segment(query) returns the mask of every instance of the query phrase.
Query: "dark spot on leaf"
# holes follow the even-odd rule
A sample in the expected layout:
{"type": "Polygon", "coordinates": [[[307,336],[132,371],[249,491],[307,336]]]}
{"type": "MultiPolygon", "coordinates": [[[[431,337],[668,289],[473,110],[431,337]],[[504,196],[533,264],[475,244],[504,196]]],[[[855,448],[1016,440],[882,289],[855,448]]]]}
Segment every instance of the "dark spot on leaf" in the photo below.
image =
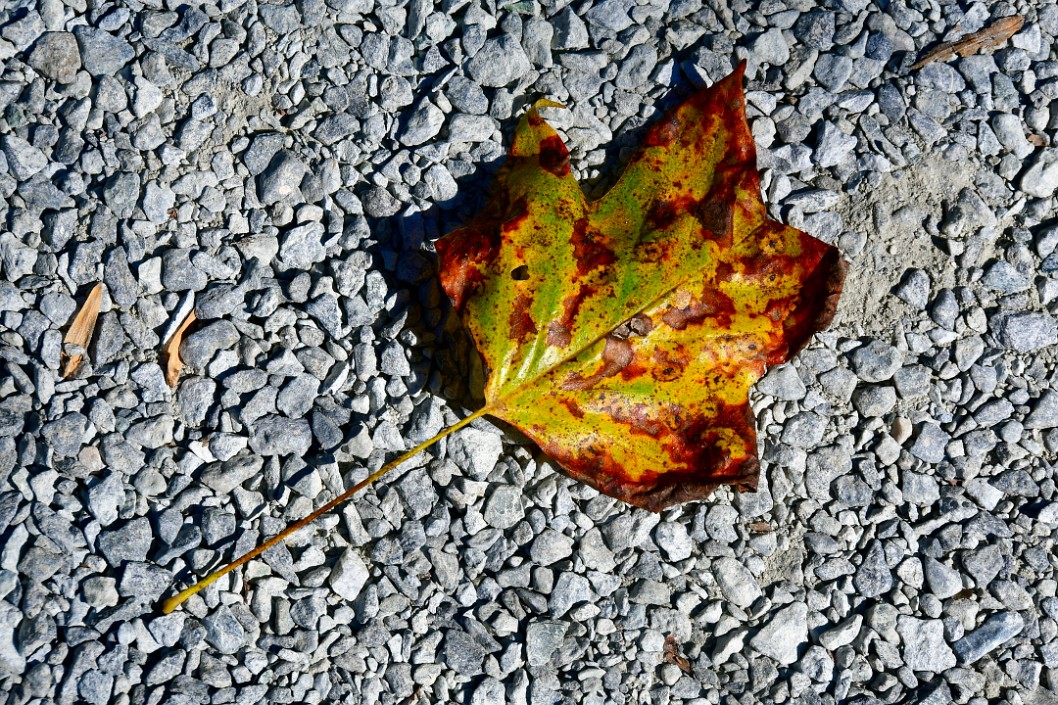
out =
{"type": "Polygon", "coordinates": [[[563,177],[570,173],[570,167],[569,154],[560,137],[553,134],[541,141],[539,154],[540,166],[556,176],[563,177]]]}
{"type": "Polygon", "coordinates": [[[662,119],[655,123],[646,133],[643,143],[644,147],[668,147],[676,141],[680,131],[680,124],[677,116],[674,112],[673,114],[662,119]]]}
{"type": "Polygon", "coordinates": [[[659,199],[654,202],[646,217],[647,224],[651,231],[664,230],[670,227],[681,215],[694,210],[698,204],[697,200],[689,196],[679,196],[672,199],[659,199]]]}
{"type": "Polygon", "coordinates": [[[482,229],[469,227],[458,231],[445,238],[437,241],[436,246],[441,265],[439,275],[443,287],[458,311],[462,309],[467,299],[471,297],[484,280],[484,270],[498,253],[498,238],[495,229],[482,229]]]}
{"type": "Polygon", "coordinates": [[[660,350],[655,353],[653,366],[651,369],[651,375],[656,381],[667,382],[675,380],[683,376],[684,371],[688,360],[669,356],[666,352],[660,350]]]}
{"type": "Polygon", "coordinates": [[[663,322],[675,330],[683,330],[689,325],[697,325],[702,323],[707,319],[714,319],[713,323],[722,328],[730,327],[731,319],[735,312],[733,301],[726,295],[710,286],[706,286],[698,297],[694,298],[688,306],[678,308],[674,307],[669,309],[662,317],[663,322]]]}
{"type": "Polygon", "coordinates": [[[607,244],[605,236],[590,229],[586,218],[580,218],[574,224],[573,232],[571,234],[571,243],[574,248],[574,256],[577,263],[578,275],[583,276],[595,269],[613,264],[616,260],[613,250],[607,244]]]}
{"type": "Polygon", "coordinates": [[[626,340],[622,340],[611,335],[606,337],[602,358],[602,367],[588,378],[575,373],[568,376],[560,385],[563,390],[584,390],[591,389],[603,379],[615,376],[632,364],[634,355],[632,345],[626,340]]]}
{"type": "Polygon", "coordinates": [[[564,406],[565,406],[570,413],[575,418],[580,419],[585,416],[584,410],[578,405],[576,401],[565,397],[563,397],[558,400],[564,406]]]}
{"type": "Polygon", "coordinates": [[[529,279],[529,270],[527,265],[520,265],[511,271],[511,278],[516,281],[525,281],[529,279]]]}
{"type": "Polygon", "coordinates": [[[562,323],[556,321],[549,324],[547,340],[548,345],[563,348],[569,345],[572,339],[569,329],[565,327],[562,323]]]}
{"type": "MultiPolygon", "coordinates": [[[[731,203],[723,200],[724,196],[711,194],[710,199],[699,202],[695,214],[706,233],[706,238],[711,240],[728,241],[732,235],[733,227],[733,207],[731,203]]],[[[729,198],[734,196],[724,194],[729,198]]]]}
{"type": "Polygon", "coordinates": [[[521,343],[525,341],[528,337],[537,333],[538,329],[530,314],[532,299],[528,294],[523,293],[516,300],[508,319],[511,339],[521,343]]]}

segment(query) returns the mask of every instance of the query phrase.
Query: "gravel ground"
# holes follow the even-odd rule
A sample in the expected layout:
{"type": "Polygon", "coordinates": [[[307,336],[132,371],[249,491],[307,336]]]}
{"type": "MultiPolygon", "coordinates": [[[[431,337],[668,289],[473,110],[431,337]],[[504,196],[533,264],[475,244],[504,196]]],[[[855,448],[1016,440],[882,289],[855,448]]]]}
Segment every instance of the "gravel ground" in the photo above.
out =
{"type": "Polygon", "coordinates": [[[303,0],[290,4],[9,0],[0,11],[0,691],[8,703],[577,703],[1058,703],[1058,604],[1054,549],[1058,509],[1052,466],[1058,448],[1057,309],[1058,67],[1058,5],[1023,2],[616,0],[518,0],[498,9],[494,0],[303,0]],[[741,58],[748,59],[748,98],[767,198],[774,215],[840,246],[854,264],[836,327],[759,384],[757,404],[764,468],[760,493],[715,498],[655,515],[625,506],[564,477],[518,435],[478,421],[323,521],[197,596],[175,614],[159,616],[157,599],[236,556],[403,450],[467,414],[468,347],[436,283],[430,242],[478,209],[516,115],[539,94],[569,105],[552,116],[570,142],[576,173],[598,194],[656,111],[690,86],[719,79],[741,58]],[[1017,12],[1025,28],[1000,50],[909,70],[919,51],[1017,12]],[[90,359],[72,379],[59,377],[63,332],[94,282],[106,285],[90,359]],[[162,342],[193,306],[202,324],[183,344],[188,371],[171,392],[157,361],[162,342]]]}

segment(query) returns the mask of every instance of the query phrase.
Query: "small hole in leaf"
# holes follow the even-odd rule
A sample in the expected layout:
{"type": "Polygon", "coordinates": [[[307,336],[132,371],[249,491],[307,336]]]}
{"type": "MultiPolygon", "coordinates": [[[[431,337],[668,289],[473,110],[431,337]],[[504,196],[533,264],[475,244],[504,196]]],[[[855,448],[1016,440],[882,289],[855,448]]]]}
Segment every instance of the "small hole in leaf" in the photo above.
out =
{"type": "Polygon", "coordinates": [[[511,279],[518,281],[524,281],[529,279],[529,270],[527,265],[520,265],[511,271],[511,279]]]}

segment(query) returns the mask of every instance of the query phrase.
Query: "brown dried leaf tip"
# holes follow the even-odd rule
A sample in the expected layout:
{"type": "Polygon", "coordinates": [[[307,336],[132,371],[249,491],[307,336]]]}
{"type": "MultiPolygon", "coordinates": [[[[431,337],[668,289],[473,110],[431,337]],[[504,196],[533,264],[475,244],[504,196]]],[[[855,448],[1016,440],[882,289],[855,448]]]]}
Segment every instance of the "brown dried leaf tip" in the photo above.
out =
{"type": "Polygon", "coordinates": [[[945,61],[956,56],[965,57],[997,48],[1019,31],[1024,26],[1024,18],[1016,15],[999,19],[983,29],[954,41],[944,42],[924,55],[920,60],[911,66],[911,70],[916,70],[930,63],[937,61],[945,61]]]}
{"type": "Polygon", "coordinates": [[[180,346],[188,327],[198,319],[193,309],[163,347],[162,354],[162,365],[167,383],[171,388],[175,388],[179,382],[180,377],[183,370],[183,364],[180,354],[180,346]]]}
{"type": "Polygon", "coordinates": [[[78,368],[84,356],[81,352],[69,354],[64,350],[67,345],[76,346],[86,352],[91,341],[102,302],[102,283],[97,283],[90,292],[75,316],[64,340],[63,365],[62,378],[69,378],[78,368]]]}
{"type": "Polygon", "coordinates": [[[663,650],[663,657],[665,662],[675,665],[688,675],[692,674],[692,668],[687,658],[680,653],[675,637],[670,634],[665,639],[663,650]]]}

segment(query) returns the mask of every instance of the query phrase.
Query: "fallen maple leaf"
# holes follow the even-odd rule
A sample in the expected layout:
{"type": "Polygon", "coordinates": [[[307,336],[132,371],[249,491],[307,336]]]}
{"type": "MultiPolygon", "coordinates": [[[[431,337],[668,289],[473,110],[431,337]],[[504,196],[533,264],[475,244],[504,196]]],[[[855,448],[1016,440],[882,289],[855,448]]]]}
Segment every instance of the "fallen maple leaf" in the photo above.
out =
{"type": "Polygon", "coordinates": [[[834,247],[768,218],[761,197],[754,145],[745,115],[741,66],[713,87],[694,93],[649,129],[617,184],[599,200],[588,203],[570,170],[568,150],[534,107],[521,120],[489,205],[475,221],[437,241],[441,283],[463,318],[490,372],[485,388],[486,412],[521,429],[571,475],[617,498],[653,510],[706,496],[721,483],[755,490],[759,472],[755,427],[747,393],[767,367],[784,361],[831,320],[845,273],[845,262],[834,247]]]}
{"type": "Polygon", "coordinates": [[[755,489],[759,470],[748,390],[770,365],[783,361],[832,319],[846,267],[837,250],[797,230],[768,219],[761,197],[753,140],[747,124],[741,83],[744,62],[728,78],[690,96],[651,128],[617,184],[601,200],[588,204],[570,171],[568,150],[534,107],[521,120],[491,201],[477,220],[437,241],[442,285],[462,315],[489,369],[485,406],[389,462],[301,520],[162,603],[167,614],[197,592],[271,548],[433,444],[488,413],[520,427],[571,474],[618,498],[651,509],[706,496],[722,482],[755,489]]]}
{"type": "MultiPolygon", "coordinates": [[[[93,336],[102,301],[102,283],[97,283],[92,289],[76,314],[64,339],[64,347],[71,344],[86,352],[93,336]]],[[[63,367],[62,378],[68,378],[75,373],[85,355],[81,351],[69,354],[64,351],[62,355],[65,362],[63,367]]]]}
{"type": "Polygon", "coordinates": [[[180,347],[187,329],[198,319],[193,308],[162,348],[162,366],[167,384],[172,388],[176,388],[183,370],[183,362],[180,356],[180,347]]]}

